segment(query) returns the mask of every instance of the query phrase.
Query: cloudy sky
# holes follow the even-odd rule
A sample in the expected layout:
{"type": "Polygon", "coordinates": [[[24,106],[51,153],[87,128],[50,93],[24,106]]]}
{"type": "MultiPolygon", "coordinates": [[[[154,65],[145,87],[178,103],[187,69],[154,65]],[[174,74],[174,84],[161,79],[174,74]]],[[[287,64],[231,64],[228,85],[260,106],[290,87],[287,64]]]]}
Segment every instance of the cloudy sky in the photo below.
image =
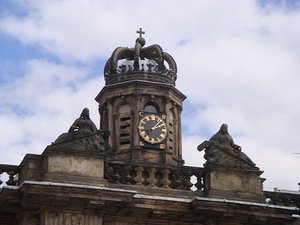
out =
{"type": "Polygon", "coordinates": [[[90,108],[92,120],[99,126],[99,118],[95,97],[104,85],[103,66],[115,48],[120,46],[133,47],[137,36],[136,30],[141,27],[145,30],[146,45],[158,44],[176,60],[178,67],[178,78],[176,87],[187,96],[182,117],[184,158],[187,165],[203,166],[203,153],[197,152],[196,148],[199,143],[208,139],[219,130],[221,124],[226,122],[236,143],[242,146],[243,150],[264,172],[263,177],[267,178],[263,189],[270,190],[276,187],[281,189],[298,190],[297,184],[300,180],[300,153],[299,143],[300,137],[300,1],[285,0],[225,0],[162,0],[116,0],[112,1],[96,0],[0,0],[0,150],[0,163],[11,164],[19,164],[26,153],[34,153],[39,154],[62,133],[66,131],[84,107],[90,108]]]}

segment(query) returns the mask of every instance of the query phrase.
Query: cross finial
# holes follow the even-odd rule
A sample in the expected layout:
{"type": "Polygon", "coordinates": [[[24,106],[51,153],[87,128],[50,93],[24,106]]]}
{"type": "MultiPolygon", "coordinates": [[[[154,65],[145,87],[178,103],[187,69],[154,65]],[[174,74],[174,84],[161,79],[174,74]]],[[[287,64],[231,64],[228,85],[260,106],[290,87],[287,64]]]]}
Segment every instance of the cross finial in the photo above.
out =
{"type": "Polygon", "coordinates": [[[142,31],[142,28],[139,28],[139,30],[135,32],[140,34],[140,37],[142,37],[142,34],[145,34],[145,31],[142,31]]]}

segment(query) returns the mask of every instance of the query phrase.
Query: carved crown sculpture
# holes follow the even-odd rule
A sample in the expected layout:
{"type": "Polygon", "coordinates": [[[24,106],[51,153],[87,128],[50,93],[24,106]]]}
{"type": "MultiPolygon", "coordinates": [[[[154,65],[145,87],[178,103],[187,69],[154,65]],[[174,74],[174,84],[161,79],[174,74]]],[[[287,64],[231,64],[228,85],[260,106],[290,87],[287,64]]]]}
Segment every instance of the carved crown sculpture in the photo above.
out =
{"type": "Polygon", "coordinates": [[[114,50],[111,56],[108,60],[105,66],[104,71],[106,85],[118,83],[131,80],[146,80],[152,82],[166,83],[175,86],[175,82],[177,78],[177,68],[176,63],[172,56],[165,52],[164,53],[162,49],[158,44],[151,45],[147,47],[143,47],[145,44],[145,40],[142,36],[145,32],[140,28],[140,30],[136,32],[140,34],[136,40],[134,48],[123,47],[119,47],[114,50]]]}

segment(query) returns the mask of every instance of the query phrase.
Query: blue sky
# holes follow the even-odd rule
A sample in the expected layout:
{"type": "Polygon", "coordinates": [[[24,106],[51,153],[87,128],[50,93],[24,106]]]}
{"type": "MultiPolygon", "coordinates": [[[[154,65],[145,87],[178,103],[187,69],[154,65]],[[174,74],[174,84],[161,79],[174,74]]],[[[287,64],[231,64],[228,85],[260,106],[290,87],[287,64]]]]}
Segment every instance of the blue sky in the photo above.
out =
{"type": "Polygon", "coordinates": [[[267,178],[265,189],[279,188],[296,190],[299,181],[300,157],[292,153],[300,151],[298,147],[300,120],[300,88],[300,43],[300,1],[248,0],[244,1],[234,0],[223,1],[215,0],[193,0],[188,3],[182,0],[152,1],[150,5],[146,0],[137,1],[65,0],[42,1],[34,0],[28,1],[0,0],[0,7],[0,122],[4,130],[0,133],[0,163],[19,164],[26,153],[40,153],[62,133],[66,131],[84,107],[89,107],[92,118],[99,128],[99,117],[94,99],[104,85],[103,67],[113,50],[119,46],[132,47],[137,36],[135,32],[141,26],[145,31],[146,45],[157,44],[174,57],[178,67],[178,79],[175,86],[187,96],[182,114],[184,159],[188,165],[202,166],[204,162],[202,153],[197,152],[196,146],[217,132],[222,123],[227,123],[236,143],[242,146],[243,150],[264,172],[263,176],[267,178]]]}

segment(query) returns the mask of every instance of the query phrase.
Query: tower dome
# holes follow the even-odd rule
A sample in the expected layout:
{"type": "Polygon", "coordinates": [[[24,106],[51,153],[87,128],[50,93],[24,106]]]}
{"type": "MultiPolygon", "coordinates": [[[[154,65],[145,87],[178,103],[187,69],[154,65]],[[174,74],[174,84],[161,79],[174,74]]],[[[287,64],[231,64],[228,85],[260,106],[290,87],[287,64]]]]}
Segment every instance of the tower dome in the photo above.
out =
{"type": "Polygon", "coordinates": [[[141,80],[161,83],[170,84],[175,87],[175,82],[177,78],[177,68],[176,63],[172,56],[162,50],[160,46],[156,44],[145,47],[144,46],[146,42],[142,36],[145,32],[141,29],[136,32],[140,34],[138,38],[136,39],[134,48],[123,47],[119,47],[114,50],[111,56],[108,60],[105,66],[104,71],[106,85],[124,82],[124,81],[137,80],[141,80]]]}

